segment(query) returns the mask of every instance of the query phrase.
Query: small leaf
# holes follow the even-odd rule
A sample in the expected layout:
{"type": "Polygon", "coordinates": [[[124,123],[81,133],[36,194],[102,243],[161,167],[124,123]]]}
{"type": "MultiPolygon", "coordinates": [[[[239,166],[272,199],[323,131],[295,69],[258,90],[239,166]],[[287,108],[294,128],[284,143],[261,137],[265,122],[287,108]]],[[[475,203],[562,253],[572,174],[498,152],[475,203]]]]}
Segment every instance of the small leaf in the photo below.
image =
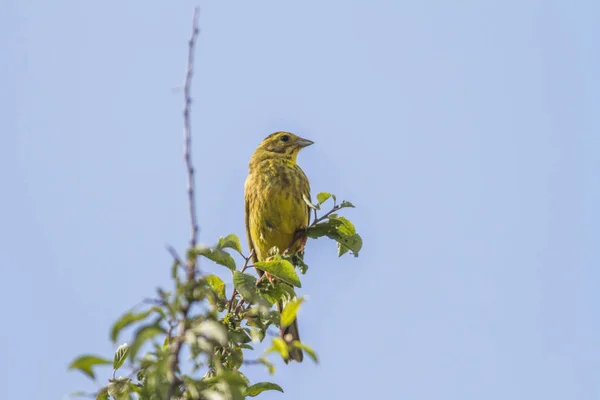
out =
{"type": "Polygon", "coordinates": [[[278,337],[272,339],[272,347],[266,350],[266,353],[275,352],[279,353],[284,360],[288,359],[289,357],[289,353],[287,344],[282,338],[278,337]]]}
{"type": "Polygon", "coordinates": [[[318,364],[318,358],[314,350],[310,347],[303,343],[298,341],[294,341],[292,344],[293,347],[299,348],[305,351],[314,362],[318,364]]]}
{"type": "Polygon", "coordinates": [[[350,250],[347,246],[343,245],[339,242],[337,242],[338,250],[338,257],[340,257],[346,253],[350,250]]]}
{"type": "Polygon", "coordinates": [[[195,247],[192,251],[192,255],[203,256],[218,264],[226,267],[232,271],[235,271],[236,267],[235,261],[231,255],[225,251],[218,248],[212,248],[200,245],[195,247]]]}
{"type": "Polygon", "coordinates": [[[246,331],[238,327],[238,328],[234,330],[230,329],[228,332],[228,337],[229,335],[230,340],[240,347],[244,344],[251,342],[252,340],[246,331]]]}
{"type": "Polygon", "coordinates": [[[274,285],[269,284],[259,288],[259,292],[261,296],[267,300],[270,304],[274,304],[280,301],[286,301],[295,297],[296,295],[293,287],[285,283],[275,282],[274,285]]]}
{"type": "Polygon", "coordinates": [[[96,398],[96,400],[109,400],[108,387],[106,386],[104,387],[98,391],[96,398]]]}
{"type": "Polygon", "coordinates": [[[92,379],[95,379],[95,375],[93,371],[93,367],[97,365],[109,365],[112,363],[108,360],[94,355],[84,355],[77,358],[69,365],[68,370],[75,369],[80,371],[92,379]]]}
{"type": "Polygon", "coordinates": [[[178,266],[179,268],[180,264],[179,260],[175,259],[174,260],[171,269],[171,277],[172,279],[176,279],[178,271],[178,266]]]}
{"type": "Polygon", "coordinates": [[[355,257],[358,257],[359,252],[362,247],[362,238],[357,234],[353,234],[355,235],[345,237],[343,236],[336,238],[338,242],[338,256],[345,254],[349,249],[355,257]]]}
{"type": "Polygon", "coordinates": [[[131,360],[135,360],[135,358],[142,345],[148,340],[149,340],[160,334],[163,334],[167,332],[159,325],[159,321],[154,322],[156,323],[142,326],[136,331],[132,345],[131,344],[129,355],[131,360]]]}
{"type": "Polygon", "coordinates": [[[211,289],[218,297],[218,298],[225,299],[225,294],[226,286],[224,282],[216,275],[212,274],[208,274],[205,278],[208,284],[211,289]]]}
{"type": "Polygon", "coordinates": [[[278,385],[274,383],[266,382],[260,382],[247,387],[244,394],[247,396],[254,397],[263,392],[269,390],[275,390],[279,391],[283,393],[283,389],[278,385]]]}
{"type": "Polygon", "coordinates": [[[118,370],[123,364],[127,358],[127,357],[129,350],[129,346],[125,343],[118,347],[114,355],[113,366],[113,370],[118,370]]]}
{"type": "Polygon", "coordinates": [[[254,265],[255,267],[276,277],[292,285],[301,288],[301,283],[293,265],[288,261],[284,259],[279,260],[266,261],[256,262],[254,265]]]}
{"type": "Polygon", "coordinates": [[[256,278],[250,274],[242,273],[239,271],[235,271],[233,276],[233,280],[234,288],[239,292],[243,299],[247,301],[252,302],[256,295],[256,278]]]}
{"type": "Polygon", "coordinates": [[[342,201],[341,205],[340,203],[340,208],[355,208],[355,207],[351,202],[347,201],[342,201]]]}
{"type": "Polygon", "coordinates": [[[305,298],[298,298],[300,299],[295,299],[289,302],[285,307],[281,313],[280,322],[282,329],[292,324],[296,317],[297,312],[299,309],[300,305],[304,302],[305,298]]]}
{"type": "Polygon", "coordinates": [[[320,210],[320,206],[318,205],[313,204],[309,198],[305,195],[303,193],[303,199],[306,204],[311,208],[315,210],[320,210]]]}
{"type": "Polygon", "coordinates": [[[303,258],[304,258],[304,254],[303,252],[301,253],[295,253],[291,256],[290,261],[294,266],[298,268],[300,272],[304,275],[307,271],[309,267],[304,261],[303,258]]]}
{"type": "Polygon", "coordinates": [[[327,192],[321,192],[319,193],[318,193],[316,197],[317,197],[318,204],[321,205],[331,197],[331,194],[327,192]]]}
{"type": "Polygon", "coordinates": [[[231,234],[227,236],[223,238],[223,237],[220,238],[217,244],[217,248],[222,249],[226,248],[230,248],[235,250],[239,253],[242,253],[242,250],[240,240],[238,236],[234,234],[231,234]]]}
{"type": "Polygon", "coordinates": [[[161,314],[164,318],[164,311],[159,307],[153,307],[146,311],[138,313],[134,312],[128,312],[121,316],[113,325],[111,329],[110,336],[113,343],[116,343],[119,334],[121,330],[134,323],[142,320],[148,317],[151,313],[155,312],[161,314]]]}
{"type": "Polygon", "coordinates": [[[89,397],[88,393],[81,391],[76,391],[69,394],[69,397],[74,398],[85,397],[89,397]]]}
{"type": "Polygon", "coordinates": [[[329,221],[319,223],[315,225],[308,227],[305,231],[305,235],[313,239],[316,239],[320,237],[326,236],[333,227],[332,223],[328,220],[329,221]]]}
{"type": "Polygon", "coordinates": [[[223,394],[215,390],[212,389],[208,389],[201,392],[201,398],[208,400],[227,400],[228,398],[223,394]]]}
{"type": "Polygon", "coordinates": [[[308,237],[315,238],[326,236],[338,242],[338,256],[344,255],[347,251],[351,251],[356,258],[362,246],[362,239],[356,232],[354,225],[349,220],[344,217],[332,214],[327,222],[323,222],[307,228],[305,232],[308,237]]]}
{"type": "Polygon", "coordinates": [[[129,395],[131,391],[130,379],[125,377],[118,377],[120,378],[110,379],[108,387],[108,394],[116,400],[123,400],[130,399],[129,395]]]}
{"type": "Polygon", "coordinates": [[[191,330],[196,334],[204,336],[206,339],[214,341],[223,346],[227,345],[228,339],[226,328],[220,323],[216,321],[212,320],[206,320],[201,322],[191,330]]]}
{"type": "Polygon", "coordinates": [[[342,216],[339,216],[335,214],[333,214],[328,218],[331,220],[338,221],[339,223],[337,227],[338,232],[344,236],[348,236],[356,234],[356,230],[353,224],[346,218],[342,216]]]}

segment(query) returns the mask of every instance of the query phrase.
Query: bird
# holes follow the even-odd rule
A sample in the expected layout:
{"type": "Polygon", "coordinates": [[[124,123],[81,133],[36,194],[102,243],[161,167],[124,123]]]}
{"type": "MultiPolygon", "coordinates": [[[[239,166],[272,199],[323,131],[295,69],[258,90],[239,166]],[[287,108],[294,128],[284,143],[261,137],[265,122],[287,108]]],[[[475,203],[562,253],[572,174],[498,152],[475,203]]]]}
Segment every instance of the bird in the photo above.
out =
{"type": "MultiPolygon", "coordinates": [[[[308,226],[310,221],[310,209],[304,198],[310,199],[310,184],[306,175],[296,162],[299,151],[315,142],[288,132],[278,131],[267,136],[259,145],[250,158],[248,175],[245,184],[245,221],[247,238],[253,262],[264,261],[269,258],[269,251],[276,246],[281,254],[293,244],[289,251],[293,253],[302,250],[306,240],[295,240],[298,230],[308,226]]],[[[280,329],[281,337],[288,343],[300,340],[297,320],[295,319],[291,324],[280,329]]],[[[301,348],[289,348],[289,359],[285,359],[286,364],[291,360],[302,363],[303,355],[301,348]]],[[[281,300],[277,305],[279,312],[284,308],[281,300]]],[[[259,276],[263,276],[264,272],[258,269],[259,276]]]]}

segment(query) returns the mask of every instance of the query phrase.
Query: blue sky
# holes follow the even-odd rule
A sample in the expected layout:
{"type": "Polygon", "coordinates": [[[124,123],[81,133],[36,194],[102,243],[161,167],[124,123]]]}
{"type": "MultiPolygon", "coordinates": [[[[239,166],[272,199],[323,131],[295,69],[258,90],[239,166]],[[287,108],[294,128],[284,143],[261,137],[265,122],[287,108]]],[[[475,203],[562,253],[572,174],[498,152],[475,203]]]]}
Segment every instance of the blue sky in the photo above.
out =
{"type": "MultiPolygon", "coordinates": [[[[287,392],[264,394],[263,399],[349,398],[432,399],[597,399],[600,395],[599,235],[600,101],[599,3],[594,1],[288,1],[267,1],[201,2],[201,34],[198,42],[193,115],[201,238],[207,244],[228,233],[243,235],[243,186],[250,154],[263,137],[276,130],[288,130],[317,142],[298,157],[316,192],[329,191],[358,205],[347,213],[366,241],[361,257],[337,259],[332,242],[309,242],[302,293],[310,297],[300,313],[302,338],[319,352],[321,362],[279,368],[275,379],[287,392]]],[[[7,0],[0,11],[0,44],[4,62],[0,62],[0,176],[5,193],[0,199],[1,295],[4,324],[0,337],[3,346],[0,380],[6,398],[60,399],[75,389],[94,389],[83,376],[66,371],[70,359],[83,352],[112,355],[107,327],[124,311],[168,283],[170,260],[164,245],[186,246],[188,232],[182,148],[182,84],[193,2],[128,1],[7,0]]],[[[255,379],[268,378],[259,366],[248,374],[255,379]]]]}

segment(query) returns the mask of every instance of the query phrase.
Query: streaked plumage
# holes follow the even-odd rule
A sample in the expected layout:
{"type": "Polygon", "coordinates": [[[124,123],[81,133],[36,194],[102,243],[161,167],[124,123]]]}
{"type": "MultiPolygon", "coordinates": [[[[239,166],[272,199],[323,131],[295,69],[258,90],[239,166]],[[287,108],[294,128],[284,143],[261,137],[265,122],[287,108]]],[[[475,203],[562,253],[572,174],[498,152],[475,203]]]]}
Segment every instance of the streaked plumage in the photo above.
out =
{"type": "MultiPolygon", "coordinates": [[[[264,139],[251,157],[248,176],[245,185],[245,213],[246,231],[250,249],[254,250],[253,262],[267,260],[270,248],[277,247],[281,253],[288,248],[297,230],[309,224],[310,211],[302,196],[310,197],[310,187],[308,179],[302,170],[295,162],[299,151],[313,142],[287,132],[276,132],[264,139]]],[[[281,331],[282,337],[287,340],[300,340],[296,320],[291,325],[281,331]]],[[[303,356],[301,349],[295,349],[290,352],[290,358],[301,363],[303,356]]],[[[278,304],[280,311],[283,305],[278,304]]]]}

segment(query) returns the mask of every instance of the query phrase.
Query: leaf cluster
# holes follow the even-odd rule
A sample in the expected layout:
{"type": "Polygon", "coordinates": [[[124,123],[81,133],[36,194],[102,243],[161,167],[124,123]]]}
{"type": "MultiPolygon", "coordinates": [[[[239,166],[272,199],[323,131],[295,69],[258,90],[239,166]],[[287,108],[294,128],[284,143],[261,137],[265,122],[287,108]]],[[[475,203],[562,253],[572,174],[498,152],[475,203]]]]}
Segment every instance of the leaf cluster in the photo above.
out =
{"type": "MultiPolygon", "coordinates": [[[[115,400],[135,399],[146,400],[182,399],[237,400],[256,396],[265,391],[272,390],[283,392],[281,387],[271,382],[250,382],[242,371],[249,366],[263,365],[271,376],[275,373],[274,355],[286,360],[292,347],[300,348],[317,363],[317,355],[308,345],[298,342],[287,342],[269,330],[286,326],[292,323],[305,299],[296,295],[295,288],[301,288],[301,281],[296,269],[305,274],[308,267],[304,262],[302,252],[292,254],[275,248],[270,259],[252,264],[252,254],[244,256],[238,235],[231,234],[219,239],[214,246],[197,245],[187,249],[185,263],[172,251],[174,258],[171,274],[174,285],[171,291],[158,289],[155,298],[145,301],[143,308],[129,310],[113,323],[109,336],[114,345],[120,344],[111,359],[89,354],[78,356],[70,365],[70,369],[78,370],[91,379],[96,380],[98,367],[112,366],[112,376],[94,395],[96,399],[115,400]],[[206,260],[225,268],[231,273],[231,288],[216,274],[198,274],[190,281],[189,270],[197,271],[201,259],[203,268],[207,268],[206,260]],[[254,346],[269,337],[270,344],[260,355],[254,346]],[[132,339],[127,343],[121,343],[120,338],[126,334],[132,339]],[[278,302],[284,304],[281,313],[275,306],[278,302]],[[255,274],[257,269],[269,273],[259,275],[255,274]]],[[[334,196],[327,193],[318,193],[316,205],[307,201],[316,214],[311,226],[299,232],[296,239],[327,237],[337,242],[339,256],[349,252],[357,256],[363,243],[351,222],[336,213],[343,208],[354,207],[351,203],[345,201],[338,205],[334,196]],[[316,213],[328,199],[333,199],[332,209],[320,217],[316,213]]]]}

